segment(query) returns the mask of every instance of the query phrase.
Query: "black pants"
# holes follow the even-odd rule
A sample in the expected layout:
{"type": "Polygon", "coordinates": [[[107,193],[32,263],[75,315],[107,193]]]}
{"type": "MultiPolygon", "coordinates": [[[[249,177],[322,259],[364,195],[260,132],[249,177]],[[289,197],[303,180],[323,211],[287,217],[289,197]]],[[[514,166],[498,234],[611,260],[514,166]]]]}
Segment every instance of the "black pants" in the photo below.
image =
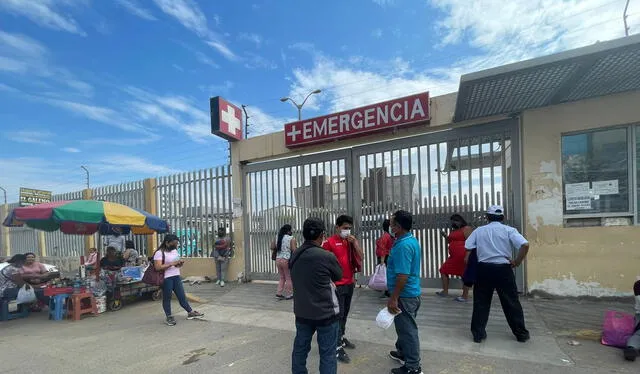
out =
{"type": "Polygon", "coordinates": [[[473,312],[471,326],[471,331],[475,339],[481,339],[486,336],[486,327],[489,317],[494,290],[497,291],[505,317],[514,335],[518,338],[529,338],[529,333],[525,326],[524,314],[518,296],[517,287],[514,274],[510,264],[499,264],[477,263],[477,277],[473,292],[473,312]]]}
{"type": "Polygon", "coordinates": [[[347,320],[350,309],[355,286],[353,283],[349,285],[345,285],[337,286],[336,289],[340,310],[339,325],[339,333],[338,338],[340,341],[345,334],[347,320]]]}

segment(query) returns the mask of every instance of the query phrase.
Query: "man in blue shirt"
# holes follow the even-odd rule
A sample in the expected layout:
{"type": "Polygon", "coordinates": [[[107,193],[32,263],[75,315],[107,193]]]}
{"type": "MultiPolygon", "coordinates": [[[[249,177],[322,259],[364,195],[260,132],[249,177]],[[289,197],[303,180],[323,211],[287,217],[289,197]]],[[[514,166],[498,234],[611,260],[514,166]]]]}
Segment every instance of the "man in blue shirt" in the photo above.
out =
{"type": "Polygon", "coordinates": [[[391,235],[396,238],[389,257],[387,267],[387,285],[391,295],[387,306],[389,311],[394,314],[400,313],[394,319],[397,334],[396,351],[390,352],[390,357],[404,366],[392,370],[391,374],[422,374],[420,363],[420,345],[416,317],[421,303],[420,270],[421,248],[418,241],[411,232],[413,219],[411,213],[401,210],[394,213],[390,222],[391,235]]]}

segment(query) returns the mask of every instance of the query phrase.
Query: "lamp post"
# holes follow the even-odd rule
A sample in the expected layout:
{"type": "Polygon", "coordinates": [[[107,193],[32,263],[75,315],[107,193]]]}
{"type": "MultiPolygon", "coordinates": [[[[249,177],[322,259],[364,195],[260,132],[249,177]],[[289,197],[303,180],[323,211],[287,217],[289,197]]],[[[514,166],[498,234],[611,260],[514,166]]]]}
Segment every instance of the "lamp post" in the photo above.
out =
{"type": "Polygon", "coordinates": [[[302,108],[310,96],[314,94],[318,94],[322,92],[319,88],[309,93],[305,98],[301,104],[297,104],[294,100],[288,97],[284,97],[279,100],[282,102],[290,101],[298,110],[298,120],[301,120],[301,112],[302,108]]]}
{"type": "Polygon", "coordinates": [[[88,190],[90,187],[90,176],[88,168],[84,166],[81,166],[81,167],[86,173],[86,186],[88,190]]]}
{"type": "Polygon", "coordinates": [[[2,190],[4,195],[4,205],[8,204],[7,203],[7,194],[6,189],[5,189],[2,187],[0,187],[0,190],[2,190]]]}

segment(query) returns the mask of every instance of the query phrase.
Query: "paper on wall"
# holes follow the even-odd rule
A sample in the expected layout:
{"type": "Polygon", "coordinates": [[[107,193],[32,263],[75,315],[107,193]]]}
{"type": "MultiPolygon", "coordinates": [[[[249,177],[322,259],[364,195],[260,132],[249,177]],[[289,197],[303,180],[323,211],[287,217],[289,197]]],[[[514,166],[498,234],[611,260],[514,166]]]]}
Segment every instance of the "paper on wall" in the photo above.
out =
{"type": "Polygon", "coordinates": [[[584,182],[580,183],[566,184],[565,187],[565,198],[566,210],[588,210],[592,208],[590,185],[590,182],[584,182]]]}
{"type": "Polygon", "coordinates": [[[618,180],[607,180],[605,181],[596,181],[592,182],[593,192],[594,195],[612,195],[619,194],[619,184],[618,180]]]}
{"type": "Polygon", "coordinates": [[[243,213],[242,204],[242,200],[239,198],[234,198],[232,203],[233,207],[232,209],[233,219],[241,217],[243,213]]]}

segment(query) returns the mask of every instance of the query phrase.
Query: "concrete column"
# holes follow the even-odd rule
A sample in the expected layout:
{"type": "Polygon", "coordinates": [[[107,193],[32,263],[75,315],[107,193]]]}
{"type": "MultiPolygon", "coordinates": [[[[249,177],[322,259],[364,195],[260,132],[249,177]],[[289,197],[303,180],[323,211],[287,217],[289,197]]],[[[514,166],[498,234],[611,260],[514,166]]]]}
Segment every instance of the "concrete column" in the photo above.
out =
{"type": "Polygon", "coordinates": [[[1,236],[2,240],[0,243],[0,249],[2,249],[2,252],[0,252],[0,255],[8,257],[11,255],[10,231],[8,227],[3,226],[2,223],[9,213],[9,208],[8,204],[3,204],[5,205],[0,206],[0,214],[1,236]]]}
{"type": "MultiPolygon", "coordinates": [[[[143,184],[144,194],[144,203],[145,211],[149,213],[154,215],[158,215],[157,202],[157,180],[154,178],[149,178],[144,180],[143,184]]],[[[151,235],[147,235],[146,240],[147,253],[148,255],[152,254],[154,250],[158,248],[158,240],[157,235],[153,234],[151,235]]]]}
{"type": "Polygon", "coordinates": [[[42,258],[47,256],[46,246],[45,233],[46,232],[42,231],[38,230],[37,232],[36,230],[38,246],[39,253],[39,257],[42,258]]]}
{"type": "Polygon", "coordinates": [[[247,278],[246,259],[246,254],[244,224],[244,215],[246,211],[246,203],[243,199],[243,180],[242,169],[239,160],[239,150],[238,143],[231,143],[231,162],[232,184],[232,197],[233,201],[240,201],[243,209],[241,216],[233,218],[233,238],[235,246],[235,258],[230,262],[227,274],[227,279],[232,280],[236,279],[238,273],[243,272],[247,278]]]}
{"type": "MultiPolygon", "coordinates": [[[[88,253],[89,248],[98,247],[96,247],[95,236],[96,235],[87,235],[89,236],[85,236],[85,256],[88,256],[89,252],[88,253]]],[[[84,189],[83,192],[83,199],[86,200],[91,200],[93,197],[93,193],[92,189],[84,189]]],[[[101,247],[97,249],[101,252],[101,247]]]]}

